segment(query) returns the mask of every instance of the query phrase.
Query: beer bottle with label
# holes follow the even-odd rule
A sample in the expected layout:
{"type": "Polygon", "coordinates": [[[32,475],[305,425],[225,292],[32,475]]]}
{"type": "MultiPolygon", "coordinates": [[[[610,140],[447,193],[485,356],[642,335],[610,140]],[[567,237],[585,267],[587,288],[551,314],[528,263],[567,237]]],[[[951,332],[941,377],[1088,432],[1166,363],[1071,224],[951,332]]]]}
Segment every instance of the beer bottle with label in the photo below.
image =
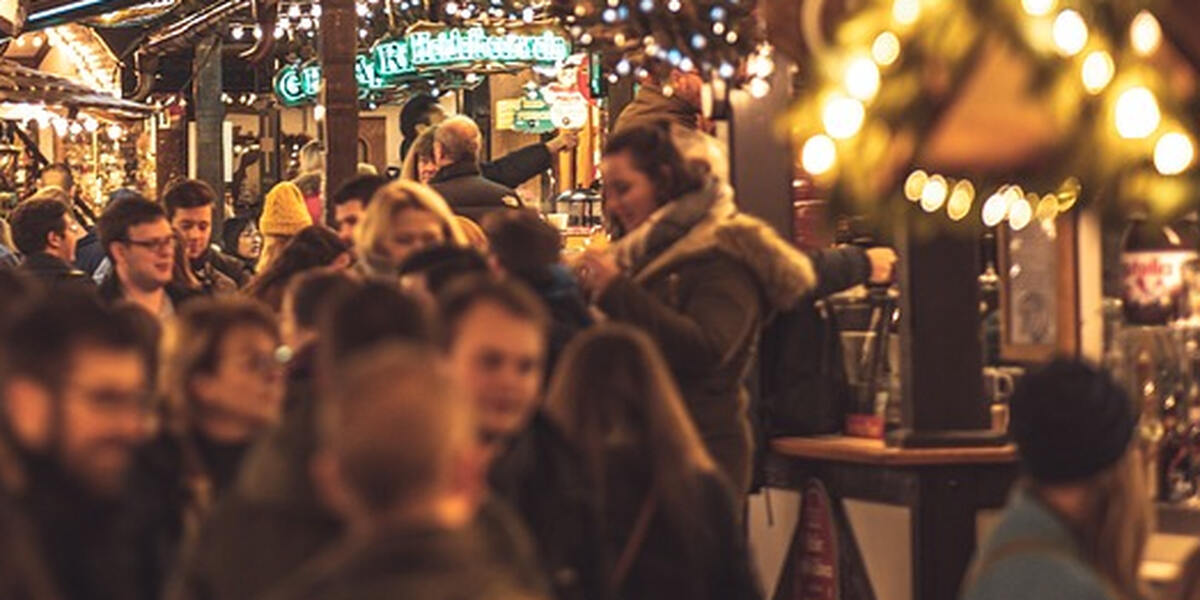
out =
{"type": "Polygon", "coordinates": [[[1132,217],[1124,238],[1121,257],[1122,277],[1122,297],[1126,322],[1131,325],[1164,325],[1181,316],[1184,303],[1184,286],[1183,269],[1185,264],[1199,258],[1195,228],[1185,221],[1169,224],[1154,220],[1142,213],[1132,217]]]}

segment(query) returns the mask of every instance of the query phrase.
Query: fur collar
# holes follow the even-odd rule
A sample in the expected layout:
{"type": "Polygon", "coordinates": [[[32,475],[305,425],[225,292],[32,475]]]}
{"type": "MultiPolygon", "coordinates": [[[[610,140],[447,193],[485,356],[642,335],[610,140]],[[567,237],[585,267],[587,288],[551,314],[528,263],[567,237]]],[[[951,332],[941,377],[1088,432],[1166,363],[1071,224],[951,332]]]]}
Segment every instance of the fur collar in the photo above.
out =
{"type": "MultiPolygon", "coordinates": [[[[714,182],[715,187],[706,188],[713,193],[706,212],[670,243],[658,251],[648,241],[655,237],[652,232],[655,228],[662,229],[664,223],[679,225],[678,220],[671,218],[668,205],[614,248],[620,261],[637,282],[644,282],[677,265],[715,251],[733,258],[754,274],[769,304],[777,310],[790,309],[816,285],[816,273],[811,259],[778,234],[769,224],[757,218],[737,211],[731,188],[714,182]],[[648,254],[639,256],[638,249],[645,249],[648,254]]],[[[692,207],[681,206],[684,213],[689,213],[692,207]]]]}

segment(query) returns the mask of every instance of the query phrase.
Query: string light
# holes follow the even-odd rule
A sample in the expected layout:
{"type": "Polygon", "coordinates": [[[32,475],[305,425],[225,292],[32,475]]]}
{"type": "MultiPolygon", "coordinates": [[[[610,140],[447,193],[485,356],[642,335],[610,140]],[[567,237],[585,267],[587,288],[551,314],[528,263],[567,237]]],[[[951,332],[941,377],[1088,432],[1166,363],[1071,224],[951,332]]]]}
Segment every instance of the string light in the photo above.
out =
{"type": "Polygon", "coordinates": [[[865,108],[859,100],[839,95],[831,98],[826,104],[822,113],[822,120],[827,133],[835,139],[847,139],[856,135],[860,130],[865,119],[865,108]]]}
{"type": "Polygon", "coordinates": [[[837,158],[836,148],[834,142],[828,135],[819,134],[810,138],[804,143],[801,155],[802,165],[806,172],[818,176],[826,173],[833,169],[836,164],[837,158]]]}
{"type": "Polygon", "coordinates": [[[1089,35],[1088,28],[1082,17],[1076,10],[1067,9],[1060,12],[1056,18],[1053,27],[1053,39],[1060,53],[1065,56],[1073,56],[1081,52],[1086,45],[1089,35]]]}
{"type": "Polygon", "coordinates": [[[877,36],[872,45],[872,56],[878,65],[886,67],[894,64],[899,57],[901,49],[900,41],[897,35],[890,31],[884,31],[877,36]]]}
{"type": "Polygon", "coordinates": [[[929,175],[924,171],[919,169],[912,172],[906,179],[904,186],[904,193],[906,198],[913,202],[919,201],[922,197],[923,191],[929,180],[929,175]]]}
{"type": "Polygon", "coordinates": [[[914,24],[920,16],[920,0],[894,0],[893,7],[893,18],[898,24],[906,26],[914,24]]]}
{"type": "Polygon", "coordinates": [[[1008,218],[1009,224],[1013,231],[1019,231],[1026,227],[1032,219],[1033,215],[1033,209],[1028,199],[1024,196],[1020,196],[1014,200],[1008,208],[1008,218]]]}
{"type": "Polygon", "coordinates": [[[1106,88],[1113,78],[1115,71],[1115,66],[1112,58],[1107,51],[1098,50],[1088,54],[1082,65],[1081,74],[1085,89],[1092,94],[1098,94],[1106,88]]]}
{"type": "Polygon", "coordinates": [[[1130,38],[1131,46],[1137,54],[1144,56],[1152,54],[1160,47],[1162,40],[1162,31],[1159,21],[1149,11],[1143,10],[1136,15],[1131,24],[1130,31],[1130,38]]]}
{"type": "Polygon", "coordinates": [[[847,65],[844,80],[845,87],[851,96],[865,102],[870,101],[878,93],[880,86],[880,74],[877,66],[873,60],[865,56],[861,56],[852,59],[847,65]]]}
{"type": "MultiPolygon", "coordinates": [[[[1052,194],[1046,194],[1038,201],[1034,216],[1040,221],[1045,222],[1053,220],[1059,213],[1059,208],[1056,196],[1052,194]]],[[[1031,194],[1031,201],[1037,200],[1036,194],[1031,194]]]]}
{"type": "Polygon", "coordinates": [[[946,200],[948,192],[948,184],[945,178],[940,175],[933,175],[929,180],[922,191],[920,202],[921,208],[927,212],[933,213],[942,207],[946,200]]]}
{"type": "Polygon", "coordinates": [[[1026,13],[1032,16],[1038,17],[1047,15],[1056,7],[1056,0],[1022,0],[1022,6],[1026,13]]]}
{"type": "Polygon", "coordinates": [[[1176,175],[1188,169],[1192,164],[1195,158],[1195,150],[1193,142],[1188,135],[1178,132],[1169,132],[1162,135],[1154,146],[1153,160],[1156,170],[1163,175],[1176,175]]]}
{"type": "Polygon", "coordinates": [[[947,213],[951,220],[959,221],[965,218],[969,213],[975,197],[975,190],[973,184],[967,180],[961,180],[955,185],[947,203],[947,213]]]}
{"type": "Polygon", "coordinates": [[[982,211],[982,219],[986,227],[995,227],[1004,220],[1008,213],[1008,204],[1002,192],[1003,187],[987,199],[984,204],[982,211]]]}
{"type": "Polygon", "coordinates": [[[748,91],[752,97],[761,99],[770,93],[770,84],[765,79],[759,78],[754,78],[749,82],[748,91]]]}
{"type": "Polygon", "coordinates": [[[1138,86],[1127,90],[1120,95],[1115,106],[1115,125],[1120,136],[1129,139],[1144,139],[1153,133],[1158,127],[1161,121],[1161,115],[1157,101],[1153,93],[1146,88],[1138,86]]]}

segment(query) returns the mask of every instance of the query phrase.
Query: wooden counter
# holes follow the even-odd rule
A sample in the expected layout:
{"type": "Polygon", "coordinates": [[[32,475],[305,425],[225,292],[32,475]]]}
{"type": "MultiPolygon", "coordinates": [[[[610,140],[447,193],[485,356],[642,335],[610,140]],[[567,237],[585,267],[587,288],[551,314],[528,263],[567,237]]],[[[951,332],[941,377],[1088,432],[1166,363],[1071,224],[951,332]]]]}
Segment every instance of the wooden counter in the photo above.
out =
{"type": "Polygon", "coordinates": [[[842,436],[821,436],[817,437],[794,437],[776,438],[771,441],[772,452],[785,457],[845,462],[883,466],[978,465],[1011,463],[1017,460],[1016,448],[1012,445],[991,447],[906,449],[886,446],[883,441],[842,436]]]}

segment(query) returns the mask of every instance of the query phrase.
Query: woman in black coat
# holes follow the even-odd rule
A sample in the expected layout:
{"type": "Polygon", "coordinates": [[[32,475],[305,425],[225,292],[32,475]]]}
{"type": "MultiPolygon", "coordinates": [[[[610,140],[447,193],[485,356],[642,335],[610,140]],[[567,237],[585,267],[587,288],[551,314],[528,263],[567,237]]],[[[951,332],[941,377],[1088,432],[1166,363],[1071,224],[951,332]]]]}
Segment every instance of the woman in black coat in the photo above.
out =
{"type": "Polygon", "coordinates": [[[635,328],[609,322],[581,333],[568,345],[547,395],[546,408],[550,418],[577,446],[585,497],[591,500],[590,518],[559,512],[562,536],[576,535],[579,528],[599,534],[592,559],[578,569],[589,599],[621,598],[627,600],[682,598],[693,600],[752,600],[762,597],[750,563],[734,491],[707,452],[684,407],[664,360],[649,337],[635,328]]]}
{"type": "Polygon", "coordinates": [[[773,311],[789,309],[817,283],[812,261],[773,231],[767,223],[738,212],[731,189],[720,175],[725,165],[709,137],[661,122],[627,128],[609,140],[602,164],[606,207],[626,235],[607,249],[589,249],[575,267],[581,282],[599,308],[612,320],[636,325],[648,333],[662,351],[707,449],[740,493],[749,487],[753,448],[747,412],[748,396],[743,380],[752,363],[763,325],[773,311]]]}

